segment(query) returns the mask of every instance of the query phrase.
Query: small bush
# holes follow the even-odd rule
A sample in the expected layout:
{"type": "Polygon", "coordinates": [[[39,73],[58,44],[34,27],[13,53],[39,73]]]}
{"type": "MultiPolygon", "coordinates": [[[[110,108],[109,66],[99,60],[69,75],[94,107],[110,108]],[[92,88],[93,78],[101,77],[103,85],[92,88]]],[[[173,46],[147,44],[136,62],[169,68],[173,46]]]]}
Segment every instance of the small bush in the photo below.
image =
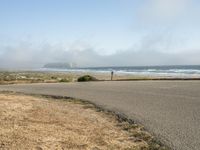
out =
{"type": "Polygon", "coordinates": [[[57,77],[53,76],[51,76],[51,79],[57,79],[57,77]]]}
{"type": "Polygon", "coordinates": [[[84,82],[93,81],[97,81],[97,79],[96,78],[89,75],[86,75],[82,76],[78,78],[78,82],[84,82]]]}
{"type": "Polygon", "coordinates": [[[69,80],[67,79],[61,79],[60,82],[69,82],[69,80]]]}

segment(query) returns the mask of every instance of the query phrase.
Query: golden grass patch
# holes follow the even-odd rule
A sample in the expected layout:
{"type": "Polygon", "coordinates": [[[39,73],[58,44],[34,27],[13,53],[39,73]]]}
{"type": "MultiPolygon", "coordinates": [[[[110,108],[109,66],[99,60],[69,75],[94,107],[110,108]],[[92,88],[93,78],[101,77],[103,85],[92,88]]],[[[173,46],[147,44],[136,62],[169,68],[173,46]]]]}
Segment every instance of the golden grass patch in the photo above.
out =
{"type": "Polygon", "coordinates": [[[116,119],[102,112],[98,112],[94,109],[87,107],[83,104],[70,101],[54,100],[42,97],[37,97],[22,95],[23,94],[2,93],[0,96],[0,149],[70,149],[91,149],[95,150],[102,149],[131,149],[136,150],[143,149],[148,147],[147,143],[143,140],[139,141],[130,134],[127,130],[123,130],[116,119]]]}

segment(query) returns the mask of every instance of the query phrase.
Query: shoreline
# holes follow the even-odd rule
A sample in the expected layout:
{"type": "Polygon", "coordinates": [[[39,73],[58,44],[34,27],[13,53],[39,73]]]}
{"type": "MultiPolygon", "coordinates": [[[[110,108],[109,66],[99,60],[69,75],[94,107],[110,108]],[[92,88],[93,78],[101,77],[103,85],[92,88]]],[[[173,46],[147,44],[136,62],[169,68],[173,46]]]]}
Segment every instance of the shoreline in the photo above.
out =
{"type": "MultiPolygon", "coordinates": [[[[110,73],[84,72],[75,72],[77,73],[69,72],[59,72],[32,71],[0,71],[0,84],[11,84],[40,83],[59,83],[64,82],[62,83],[73,82],[77,82],[78,78],[84,75],[89,75],[94,77],[98,80],[97,81],[93,81],[91,82],[107,81],[111,81],[111,77],[110,73]]],[[[161,81],[175,81],[200,80],[200,77],[196,76],[192,76],[188,77],[182,76],[177,77],[169,76],[168,77],[164,76],[156,76],[134,75],[120,74],[114,73],[113,79],[112,81],[161,81]]]]}

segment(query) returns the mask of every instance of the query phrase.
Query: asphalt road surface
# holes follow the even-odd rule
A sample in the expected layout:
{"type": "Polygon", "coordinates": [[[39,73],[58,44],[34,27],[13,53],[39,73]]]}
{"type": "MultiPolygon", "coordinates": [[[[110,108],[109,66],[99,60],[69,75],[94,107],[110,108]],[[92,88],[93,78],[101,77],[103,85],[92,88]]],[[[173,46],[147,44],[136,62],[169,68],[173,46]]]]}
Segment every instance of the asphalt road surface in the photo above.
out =
{"type": "Polygon", "coordinates": [[[145,126],[147,130],[154,134],[173,149],[180,150],[200,150],[200,81],[138,81],[134,82],[128,81],[114,81],[112,82],[101,82],[79,83],[62,83],[40,84],[7,85],[0,86],[0,91],[6,90],[37,94],[41,94],[65,96],[88,100],[107,109],[123,113],[145,126]]]}

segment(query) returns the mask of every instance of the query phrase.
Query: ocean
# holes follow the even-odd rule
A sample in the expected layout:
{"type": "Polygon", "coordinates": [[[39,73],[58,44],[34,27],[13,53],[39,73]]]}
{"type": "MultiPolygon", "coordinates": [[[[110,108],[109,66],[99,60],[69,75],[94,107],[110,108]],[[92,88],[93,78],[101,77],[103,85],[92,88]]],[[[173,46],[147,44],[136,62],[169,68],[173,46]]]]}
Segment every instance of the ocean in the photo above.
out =
{"type": "Polygon", "coordinates": [[[102,73],[109,73],[113,70],[115,74],[122,74],[133,75],[152,76],[158,76],[177,77],[200,77],[200,65],[183,65],[181,66],[137,66],[119,67],[92,67],[82,68],[64,69],[57,69],[43,68],[39,70],[44,71],[52,71],[71,72],[83,72],[102,73]]]}

